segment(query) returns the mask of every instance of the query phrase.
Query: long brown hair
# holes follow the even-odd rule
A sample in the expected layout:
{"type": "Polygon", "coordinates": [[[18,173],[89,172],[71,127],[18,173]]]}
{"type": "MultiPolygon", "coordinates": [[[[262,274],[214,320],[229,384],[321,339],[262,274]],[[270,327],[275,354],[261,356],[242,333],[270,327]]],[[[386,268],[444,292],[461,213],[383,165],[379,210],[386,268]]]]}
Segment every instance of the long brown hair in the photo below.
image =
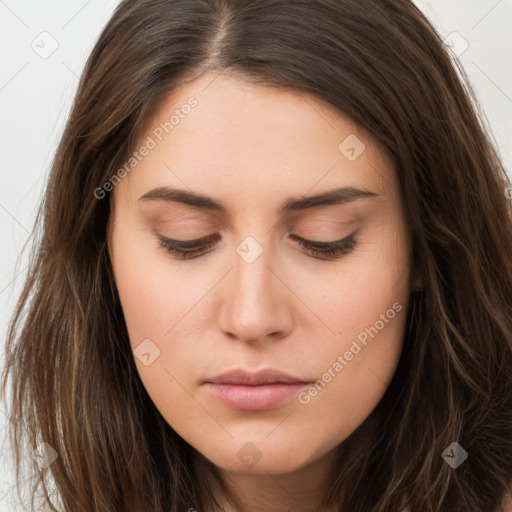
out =
{"type": "Polygon", "coordinates": [[[213,485],[225,486],[210,463],[210,478],[198,478],[197,451],[174,432],[153,404],[137,373],[105,243],[111,204],[98,198],[98,191],[130,156],[149,116],[172,89],[210,69],[230,73],[257,84],[303,90],[331,104],[368,130],[393,156],[413,245],[413,266],[424,276],[425,290],[411,294],[403,351],[396,373],[382,400],[363,424],[345,441],[326,501],[344,512],[397,512],[408,508],[413,512],[487,512],[496,510],[512,480],[512,207],[504,191],[512,186],[483,125],[483,116],[463,69],[451,58],[437,32],[410,0],[125,0],[120,3],[94,47],[81,78],[74,104],[54,160],[45,196],[36,220],[34,257],[8,332],[7,363],[3,376],[3,398],[10,377],[10,436],[18,477],[28,459],[34,496],[39,489],[45,509],[77,512],[217,510],[212,493],[213,485]],[[34,463],[29,453],[44,441],[55,450],[59,457],[46,469],[34,463]],[[456,470],[443,460],[443,452],[456,441],[469,455],[456,470]]]}

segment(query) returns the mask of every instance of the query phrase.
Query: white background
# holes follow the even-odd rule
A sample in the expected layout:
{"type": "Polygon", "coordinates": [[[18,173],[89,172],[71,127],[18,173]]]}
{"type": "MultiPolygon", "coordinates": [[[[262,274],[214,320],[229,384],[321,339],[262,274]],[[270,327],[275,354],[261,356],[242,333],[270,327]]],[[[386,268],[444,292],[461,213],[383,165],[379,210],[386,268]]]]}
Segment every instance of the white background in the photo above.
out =
{"type": "MultiPolygon", "coordinates": [[[[0,275],[0,365],[4,362],[3,351],[8,320],[13,310],[15,297],[19,294],[26,268],[27,254],[19,254],[32,228],[51,160],[68,114],[82,68],[101,30],[113,11],[119,0],[45,0],[0,0],[0,177],[0,262],[2,271],[0,275]],[[52,55],[42,58],[33,48],[41,53],[52,49],[52,45],[59,45],[52,55]],[[52,35],[41,35],[43,31],[52,35]]],[[[488,127],[509,173],[512,167],[512,0],[416,0],[419,6],[457,53],[466,50],[458,56],[476,90],[487,119],[488,127]]],[[[15,510],[13,486],[13,472],[10,466],[7,440],[3,434],[7,424],[3,402],[0,407],[0,512],[15,510]]]]}

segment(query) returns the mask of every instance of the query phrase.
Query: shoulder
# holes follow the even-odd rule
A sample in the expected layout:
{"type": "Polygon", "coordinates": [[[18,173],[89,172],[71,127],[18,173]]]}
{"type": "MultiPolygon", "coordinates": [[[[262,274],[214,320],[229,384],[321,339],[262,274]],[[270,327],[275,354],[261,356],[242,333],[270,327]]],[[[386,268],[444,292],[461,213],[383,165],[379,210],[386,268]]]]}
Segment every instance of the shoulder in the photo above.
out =
{"type": "Polygon", "coordinates": [[[508,490],[503,497],[503,499],[501,503],[501,510],[499,507],[493,512],[512,512],[512,481],[508,490]]]}

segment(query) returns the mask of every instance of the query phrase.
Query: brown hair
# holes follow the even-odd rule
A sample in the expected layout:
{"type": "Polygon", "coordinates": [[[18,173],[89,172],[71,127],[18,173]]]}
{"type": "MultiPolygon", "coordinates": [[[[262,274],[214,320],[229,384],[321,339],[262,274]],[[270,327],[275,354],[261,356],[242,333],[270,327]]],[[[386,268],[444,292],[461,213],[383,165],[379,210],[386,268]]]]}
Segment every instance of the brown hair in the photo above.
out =
{"type": "Polygon", "coordinates": [[[190,509],[217,510],[211,492],[213,485],[225,486],[208,460],[203,462],[212,478],[198,478],[197,452],[171,429],[152,402],[137,374],[107,252],[106,235],[111,206],[108,200],[98,200],[94,194],[128,158],[151,113],[174,87],[213,68],[255,83],[306,91],[345,113],[370,132],[393,156],[413,245],[413,265],[424,277],[426,290],[411,293],[404,345],[397,371],[382,400],[363,424],[345,441],[326,501],[345,512],[397,512],[407,507],[414,512],[485,512],[496,510],[512,480],[512,208],[503,191],[512,185],[482,124],[483,117],[462,67],[453,63],[436,31],[410,0],[126,0],[121,2],[95,45],[82,76],[71,113],[57,151],[35,228],[41,228],[27,280],[9,328],[3,393],[10,376],[12,406],[10,432],[18,478],[23,461],[29,459],[33,493],[42,488],[45,508],[56,511],[54,498],[65,512],[176,512],[190,509]],[[57,451],[59,457],[45,470],[27,455],[43,440],[57,451]],[[469,453],[468,459],[455,470],[442,459],[442,452],[455,440],[469,453]],[[50,500],[50,477],[55,483],[55,497],[50,500]]]}

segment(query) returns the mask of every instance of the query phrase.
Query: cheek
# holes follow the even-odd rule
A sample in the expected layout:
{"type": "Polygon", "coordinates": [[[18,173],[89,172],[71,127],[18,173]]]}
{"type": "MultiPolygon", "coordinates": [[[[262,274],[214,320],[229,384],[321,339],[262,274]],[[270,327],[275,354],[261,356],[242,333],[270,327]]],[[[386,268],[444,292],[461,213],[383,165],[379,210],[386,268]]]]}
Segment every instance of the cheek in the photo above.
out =
{"type": "Polygon", "coordinates": [[[364,342],[366,329],[377,323],[380,339],[390,338],[401,341],[400,335],[405,319],[397,309],[404,310],[409,298],[409,278],[408,255],[405,239],[397,239],[399,243],[389,243],[388,239],[393,239],[393,234],[382,230],[363,239],[355,251],[335,266],[318,267],[321,271],[316,272],[309,277],[307,272],[303,272],[300,280],[293,280],[294,291],[316,317],[315,323],[324,331],[323,344],[318,350],[319,354],[330,354],[334,351],[349,350],[351,341],[361,334],[360,339],[364,342]],[[395,303],[400,304],[393,309],[395,303]]]}
{"type": "Polygon", "coordinates": [[[200,299],[201,291],[197,286],[191,283],[189,277],[180,265],[175,263],[171,265],[168,257],[151,234],[141,234],[135,230],[132,236],[127,229],[119,229],[115,234],[113,248],[115,256],[114,272],[117,287],[131,343],[134,349],[144,339],[151,338],[160,346],[162,341],[171,335],[172,330],[177,323],[185,317],[192,304],[200,299]]]}
{"type": "Polygon", "coordinates": [[[305,427],[331,441],[351,434],[368,416],[383,396],[395,372],[402,349],[409,296],[409,289],[406,247],[401,245],[375,245],[371,251],[367,249],[345,266],[341,265],[335,275],[331,273],[320,279],[316,278],[316,287],[304,280],[297,292],[323,322],[315,329],[322,334],[314,337],[320,341],[307,349],[307,358],[318,377],[316,383],[308,388],[298,399],[304,409],[305,427]],[[328,418],[328,422],[321,427],[318,422],[318,417],[328,418]]]}
{"type": "Polygon", "coordinates": [[[194,343],[207,321],[205,309],[208,303],[208,292],[213,289],[219,278],[217,273],[207,269],[201,273],[192,273],[187,263],[171,260],[152,235],[122,226],[113,233],[113,263],[115,278],[134,359],[141,378],[147,390],[158,407],[160,401],[165,401],[174,408],[184,404],[187,395],[180,395],[179,383],[185,383],[192,375],[191,368],[195,368],[203,353],[198,353],[194,343]]]}
{"type": "Polygon", "coordinates": [[[186,425],[193,421],[197,422],[199,418],[191,416],[194,408],[190,401],[190,395],[183,391],[183,385],[188,386],[187,377],[187,370],[194,366],[194,357],[190,349],[191,343],[191,317],[198,312],[192,308],[204,293],[197,284],[191,283],[187,273],[182,271],[180,265],[170,265],[164,252],[159,249],[157,243],[148,243],[147,239],[137,244],[119,231],[115,241],[114,250],[116,254],[114,269],[116,281],[134,359],[141,380],[152,401],[169,423],[175,418],[186,425]],[[181,336],[185,323],[188,337],[181,336]]]}
{"type": "Polygon", "coordinates": [[[369,287],[355,298],[353,294],[340,296],[337,315],[325,316],[326,321],[337,334],[333,335],[320,328],[324,334],[314,348],[307,346],[305,356],[317,380],[297,396],[297,404],[300,421],[300,432],[308,432],[308,438],[317,440],[316,454],[326,452],[351,435],[368,417],[383,397],[395,373],[402,349],[407,307],[407,294],[392,294],[384,288],[369,287]]]}

